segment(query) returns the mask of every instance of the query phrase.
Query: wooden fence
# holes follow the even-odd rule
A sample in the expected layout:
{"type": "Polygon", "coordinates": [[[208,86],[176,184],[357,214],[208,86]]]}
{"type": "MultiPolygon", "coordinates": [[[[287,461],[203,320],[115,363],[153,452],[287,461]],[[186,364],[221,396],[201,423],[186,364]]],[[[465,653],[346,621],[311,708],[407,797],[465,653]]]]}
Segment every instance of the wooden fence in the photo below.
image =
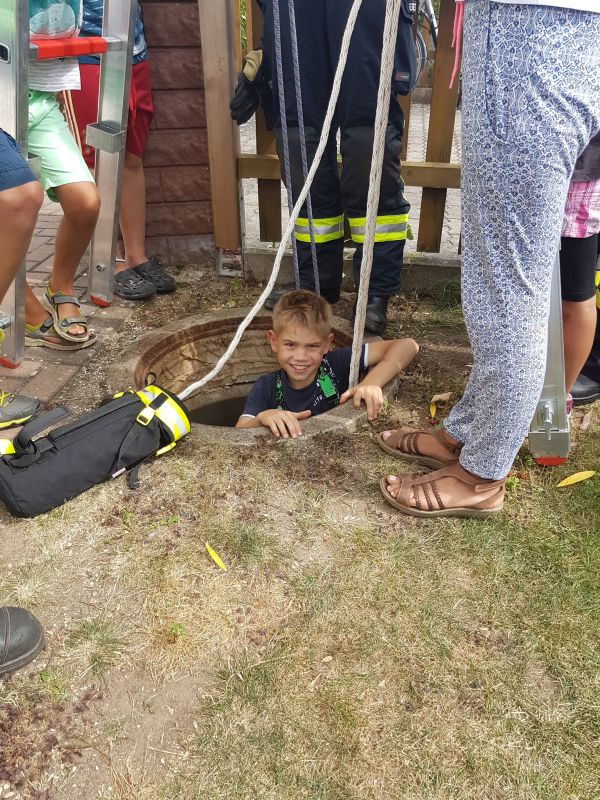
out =
{"type": "MultiPolygon", "coordinates": [[[[198,0],[199,4],[212,191],[215,245],[223,249],[238,249],[241,244],[241,229],[239,213],[240,180],[250,178],[258,179],[260,239],[266,242],[280,241],[281,235],[281,174],[273,135],[266,130],[262,111],[256,114],[256,154],[239,153],[239,134],[230,118],[227,100],[232,93],[243,56],[240,22],[240,0],[216,3],[212,0],[198,0]]],[[[447,189],[460,187],[460,164],[450,164],[459,82],[449,89],[454,56],[451,46],[455,0],[441,0],[438,43],[433,70],[433,85],[425,162],[404,161],[408,139],[411,135],[410,122],[411,96],[400,98],[405,117],[402,175],[406,185],[422,187],[422,198],[416,250],[439,253],[441,240],[447,189]]],[[[247,49],[261,47],[262,15],[255,0],[248,0],[246,16],[247,49]]]]}

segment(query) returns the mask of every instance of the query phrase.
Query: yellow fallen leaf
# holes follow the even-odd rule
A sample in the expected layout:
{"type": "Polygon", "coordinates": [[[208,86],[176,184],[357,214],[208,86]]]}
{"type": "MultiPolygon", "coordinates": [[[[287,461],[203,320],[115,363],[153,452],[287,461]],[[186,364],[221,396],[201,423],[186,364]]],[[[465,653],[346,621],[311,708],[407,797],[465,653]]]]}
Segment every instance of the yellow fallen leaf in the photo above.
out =
{"type": "Polygon", "coordinates": [[[432,397],[431,403],[437,403],[439,402],[444,403],[448,401],[452,395],[452,392],[444,392],[446,393],[437,394],[432,397]]]}
{"type": "Polygon", "coordinates": [[[597,473],[594,471],[584,471],[576,473],[569,476],[557,484],[557,488],[566,487],[588,479],[594,476],[597,473]]]}
{"type": "Polygon", "coordinates": [[[431,402],[429,408],[430,417],[435,418],[436,414],[437,408],[436,404],[433,402],[431,402]]]}
{"type": "Polygon", "coordinates": [[[209,555],[218,567],[224,571],[227,571],[227,568],[218,554],[206,541],[205,546],[207,551],[209,555]]]}

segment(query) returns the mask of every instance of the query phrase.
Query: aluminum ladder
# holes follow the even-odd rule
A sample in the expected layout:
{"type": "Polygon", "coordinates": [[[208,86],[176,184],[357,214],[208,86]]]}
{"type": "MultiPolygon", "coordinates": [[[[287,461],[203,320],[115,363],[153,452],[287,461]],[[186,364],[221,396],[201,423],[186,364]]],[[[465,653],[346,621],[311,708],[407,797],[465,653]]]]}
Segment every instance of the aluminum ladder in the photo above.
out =
{"type": "MultiPolygon", "coordinates": [[[[23,154],[27,156],[29,60],[43,60],[94,53],[101,56],[100,83],[97,122],[88,126],[85,141],[96,149],[96,180],[101,200],[100,217],[91,243],[88,276],[88,295],[93,302],[105,306],[111,303],[121,184],[124,156],[130,89],[134,23],[137,0],[105,0],[102,37],[30,40],[29,27],[29,0],[0,0],[0,118],[3,128],[17,140],[23,154]]],[[[0,307],[0,365],[17,367],[24,355],[24,296],[25,264],[23,264],[12,286],[0,307]]],[[[34,171],[39,170],[36,158],[32,158],[29,163],[34,171]]]]}

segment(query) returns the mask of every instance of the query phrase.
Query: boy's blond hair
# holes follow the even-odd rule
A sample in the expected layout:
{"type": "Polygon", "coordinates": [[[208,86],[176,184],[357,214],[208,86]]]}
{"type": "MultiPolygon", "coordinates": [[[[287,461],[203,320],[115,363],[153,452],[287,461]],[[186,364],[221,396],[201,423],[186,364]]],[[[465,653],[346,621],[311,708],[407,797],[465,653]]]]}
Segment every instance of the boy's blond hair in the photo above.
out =
{"type": "Polygon", "coordinates": [[[273,309],[272,315],[274,332],[278,334],[283,330],[291,326],[297,326],[317,331],[323,340],[331,334],[333,313],[330,304],[322,297],[310,291],[304,290],[296,290],[288,292],[282,296],[273,309]]]}

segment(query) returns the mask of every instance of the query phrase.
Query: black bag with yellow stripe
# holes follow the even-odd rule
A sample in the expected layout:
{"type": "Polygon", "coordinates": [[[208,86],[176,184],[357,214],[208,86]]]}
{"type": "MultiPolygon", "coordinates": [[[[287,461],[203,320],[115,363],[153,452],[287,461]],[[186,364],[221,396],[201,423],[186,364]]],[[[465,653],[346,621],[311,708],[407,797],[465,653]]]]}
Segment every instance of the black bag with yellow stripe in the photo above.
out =
{"type": "Polygon", "coordinates": [[[22,517],[32,517],[50,510],[98,483],[125,473],[131,474],[143,462],[167,452],[190,431],[188,411],[180,399],[157,386],[147,386],[143,390],[123,392],[71,423],[53,429],[45,436],[33,438],[69,414],[63,406],[41,414],[25,426],[14,440],[0,440],[0,500],[12,514],[22,517]]]}

